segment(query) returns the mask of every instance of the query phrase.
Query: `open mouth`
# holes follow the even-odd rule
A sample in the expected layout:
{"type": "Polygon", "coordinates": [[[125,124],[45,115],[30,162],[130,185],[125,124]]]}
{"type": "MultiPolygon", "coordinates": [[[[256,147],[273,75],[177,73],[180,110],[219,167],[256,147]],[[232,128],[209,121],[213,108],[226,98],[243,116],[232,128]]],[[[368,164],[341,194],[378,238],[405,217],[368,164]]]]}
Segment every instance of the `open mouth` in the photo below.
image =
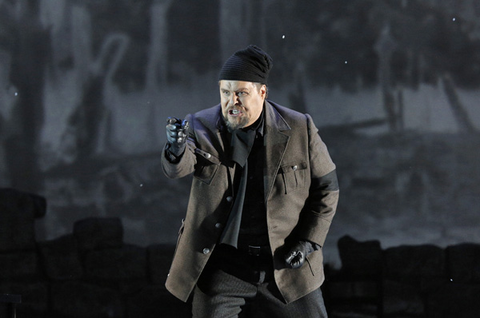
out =
{"type": "Polygon", "coordinates": [[[242,112],[240,110],[236,109],[230,109],[228,112],[229,115],[232,116],[236,117],[237,116],[241,116],[242,114],[242,112]]]}

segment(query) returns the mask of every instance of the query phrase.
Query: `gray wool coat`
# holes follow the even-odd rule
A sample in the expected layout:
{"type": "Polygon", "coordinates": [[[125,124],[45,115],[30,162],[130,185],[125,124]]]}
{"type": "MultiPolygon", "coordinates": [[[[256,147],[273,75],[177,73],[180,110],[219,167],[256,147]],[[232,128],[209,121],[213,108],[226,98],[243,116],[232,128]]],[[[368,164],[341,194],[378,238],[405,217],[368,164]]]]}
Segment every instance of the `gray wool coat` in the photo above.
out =
{"type": "MultiPolygon", "coordinates": [[[[275,281],[286,303],[291,302],[320,287],[324,280],[322,248],[308,255],[307,260],[300,269],[291,269],[285,264],[284,257],[289,242],[301,239],[323,245],[337,206],[339,193],[334,164],[310,116],[289,109],[270,101],[265,101],[264,111],[265,115],[264,141],[265,151],[264,176],[264,188],[269,240],[274,259],[274,275],[275,281]]],[[[229,167],[221,131],[221,107],[218,105],[186,117],[190,125],[186,150],[178,163],[171,163],[163,153],[162,164],[165,175],[170,178],[179,178],[194,173],[187,211],[180,231],[174,256],[166,283],[166,289],[182,301],[187,301],[218,241],[228,217],[233,202],[231,186],[234,174],[234,167],[229,167]]]]}

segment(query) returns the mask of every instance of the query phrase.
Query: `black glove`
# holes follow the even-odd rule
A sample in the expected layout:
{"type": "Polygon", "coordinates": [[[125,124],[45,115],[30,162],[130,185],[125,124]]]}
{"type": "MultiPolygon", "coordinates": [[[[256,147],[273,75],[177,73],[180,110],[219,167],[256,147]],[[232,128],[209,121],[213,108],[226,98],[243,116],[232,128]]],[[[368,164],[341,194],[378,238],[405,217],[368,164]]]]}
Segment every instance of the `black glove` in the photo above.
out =
{"type": "Polygon", "coordinates": [[[285,256],[285,261],[291,268],[296,269],[301,267],[305,261],[307,255],[313,252],[314,250],[312,243],[308,241],[298,241],[297,243],[292,246],[290,250],[285,256]]]}
{"type": "Polygon", "coordinates": [[[167,140],[168,144],[167,147],[168,151],[174,155],[174,156],[178,157],[183,154],[186,146],[186,142],[189,124],[187,120],[181,120],[174,117],[168,117],[167,121],[166,130],[167,140]]]}

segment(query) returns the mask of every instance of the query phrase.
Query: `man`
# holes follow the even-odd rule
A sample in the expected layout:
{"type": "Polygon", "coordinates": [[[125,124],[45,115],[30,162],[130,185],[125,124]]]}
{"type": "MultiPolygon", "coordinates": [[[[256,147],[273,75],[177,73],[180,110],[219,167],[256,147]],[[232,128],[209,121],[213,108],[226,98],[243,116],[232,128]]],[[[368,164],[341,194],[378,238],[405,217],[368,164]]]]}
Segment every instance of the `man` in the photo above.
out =
{"type": "Polygon", "coordinates": [[[324,281],[322,247],[335,212],[338,199],[338,187],[334,164],[310,116],[293,111],[266,99],[268,75],[272,65],[271,57],[258,47],[252,45],[231,55],[221,69],[219,79],[220,104],[188,116],[183,120],[169,118],[166,128],[167,142],[162,160],[164,172],[169,178],[178,178],[194,173],[186,216],[180,230],[176,251],[166,283],[167,290],[185,302],[194,289],[192,307],[193,317],[252,317],[261,313],[268,317],[326,317],[320,286],[324,281]]]}

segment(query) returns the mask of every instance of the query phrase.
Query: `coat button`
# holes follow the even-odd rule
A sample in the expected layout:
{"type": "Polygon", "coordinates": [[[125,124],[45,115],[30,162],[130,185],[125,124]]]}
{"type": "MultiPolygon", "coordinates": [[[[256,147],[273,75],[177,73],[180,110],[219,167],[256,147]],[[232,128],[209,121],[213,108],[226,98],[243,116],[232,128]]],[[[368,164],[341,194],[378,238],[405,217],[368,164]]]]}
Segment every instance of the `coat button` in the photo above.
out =
{"type": "Polygon", "coordinates": [[[291,168],[295,171],[299,168],[297,167],[299,166],[295,165],[291,168]]]}
{"type": "Polygon", "coordinates": [[[205,154],[205,158],[209,159],[213,156],[211,154],[207,153],[205,154]]]}
{"type": "Polygon", "coordinates": [[[215,226],[215,228],[220,229],[222,226],[222,224],[220,223],[216,223],[215,226]]]}
{"type": "Polygon", "coordinates": [[[233,198],[232,196],[229,196],[226,198],[227,202],[232,202],[233,198]]]}
{"type": "Polygon", "coordinates": [[[208,248],[204,248],[203,250],[203,254],[206,254],[210,253],[210,249],[208,248]]]}

